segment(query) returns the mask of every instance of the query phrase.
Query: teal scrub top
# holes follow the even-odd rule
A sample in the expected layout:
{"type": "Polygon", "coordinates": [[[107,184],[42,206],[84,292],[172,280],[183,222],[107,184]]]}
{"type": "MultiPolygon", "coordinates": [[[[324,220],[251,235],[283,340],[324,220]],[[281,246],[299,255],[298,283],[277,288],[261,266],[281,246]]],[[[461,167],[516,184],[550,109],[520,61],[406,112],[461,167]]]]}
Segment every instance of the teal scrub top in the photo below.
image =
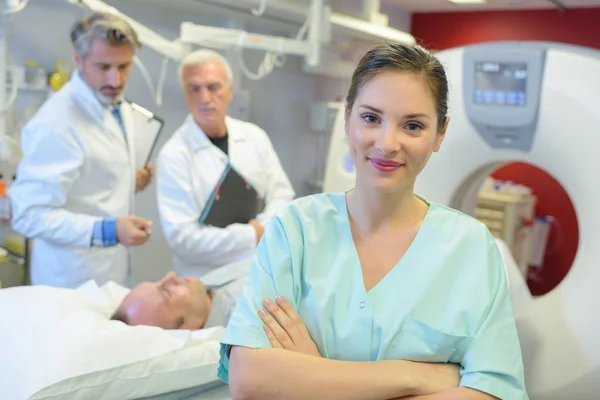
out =
{"type": "Polygon", "coordinates": [[[509,295],[502,258],[491,234],[481,222],[457,211],[431,202],[424,220],[407,252],[388,274],[369,291],[365,290],[361,267],[352,236],[346,202],[345,193],[327,193],[296,199],[268,224],[254,257],[250,273],[221,342],[221,357],[217,374],[227,384],[229,362],[226,352],[227,344],[259,349],[271,347],[258,314],[264,298],[274,299],[278,294],[287,298],[303,320],[322,356],[330,359],[352,361],[370,361],[395,359],[422,362],[461,364],[461,386],[473,388],[503,399],[527,399],[521,351],[509,295]]]}

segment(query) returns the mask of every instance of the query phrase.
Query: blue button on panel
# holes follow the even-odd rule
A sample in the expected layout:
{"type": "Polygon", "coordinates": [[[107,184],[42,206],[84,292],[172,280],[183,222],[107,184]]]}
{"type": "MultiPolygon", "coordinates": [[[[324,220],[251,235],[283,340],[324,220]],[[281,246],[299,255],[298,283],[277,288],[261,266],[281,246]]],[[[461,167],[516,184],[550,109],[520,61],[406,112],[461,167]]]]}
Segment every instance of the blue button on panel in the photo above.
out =
{"type": "Polygon", "coordinates": [[[495,100],[497,104],[505,104],[505,92],[499,91],[495,93],[495,100]]]}
{"type": "Polygon", "coordinates": [[[511,91],[507,93],[507,103],[511,105],[517,104],[516,103],[517,96],[516,92],[513,92],[511,91]]]}
{"type": "Polygon", "coordinates": [[[475,97],[475,102],[478,103],[483,103],[483,91],[477,89],[475,97]]]}

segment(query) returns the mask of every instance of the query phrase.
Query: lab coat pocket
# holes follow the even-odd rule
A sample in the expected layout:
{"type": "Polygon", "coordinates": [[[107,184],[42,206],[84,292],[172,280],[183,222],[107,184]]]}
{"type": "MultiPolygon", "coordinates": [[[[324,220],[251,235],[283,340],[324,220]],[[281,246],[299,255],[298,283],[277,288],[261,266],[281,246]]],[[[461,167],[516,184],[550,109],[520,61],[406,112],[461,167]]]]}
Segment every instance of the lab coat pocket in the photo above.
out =
{"type": "Polygon", "coordinates": [[[460,354],[466,343],[469,339],[464,336],[451,335],[430,326],[410,316],[406,316],[399,331],[392,340],[388,349],[386,356],[387,359],[409,360],[410,361],[440,363],[455,362],[461,358],[460,354]]]}

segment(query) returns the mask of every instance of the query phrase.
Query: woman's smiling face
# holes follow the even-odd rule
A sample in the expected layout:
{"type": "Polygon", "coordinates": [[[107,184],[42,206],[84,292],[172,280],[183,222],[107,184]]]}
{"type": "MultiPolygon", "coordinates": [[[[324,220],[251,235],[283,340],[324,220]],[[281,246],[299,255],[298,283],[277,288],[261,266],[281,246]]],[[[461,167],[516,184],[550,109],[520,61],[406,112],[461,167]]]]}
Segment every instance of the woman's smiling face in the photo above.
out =
{"type": "Polygon", "coordinates": [[[444,120],[444,126],[439,126],[435,98],[426,78],[417,73],[385,71],[377,74],[359,89],[351,110],[346,111],[346,132],[349,142],[350,153],[357,172],[357,185],[370,186],[373,190],[392,192],[413,186],[416,178],[426,165],[432,153],[439,151],[449,119],[444,120]]]}

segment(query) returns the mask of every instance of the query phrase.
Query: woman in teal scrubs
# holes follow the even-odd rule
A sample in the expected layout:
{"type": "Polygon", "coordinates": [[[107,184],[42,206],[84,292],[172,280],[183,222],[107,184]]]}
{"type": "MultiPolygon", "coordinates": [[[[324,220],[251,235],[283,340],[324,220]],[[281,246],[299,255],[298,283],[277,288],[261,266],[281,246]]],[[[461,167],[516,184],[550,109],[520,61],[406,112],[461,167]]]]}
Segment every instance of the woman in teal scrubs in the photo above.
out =
{"type": "Polygon", "coordinates": [[[233,399],[384,399],[410,397],[437,399],[526,399],[521,351],[509,297],[502,259],[492,236],[482,223],[466,215],[413,194],[415,180],[426,165],[429,157],[440,149],[449,121],[447,114],[448,85],[444,69],[435,57],[419,46],[391,43],[369,50],[356,68],[346,100],[346,132],[351,156],[356,169],[356,187],[348,193],[319,194],[295,200],[268,225],[256,251],[250,275],[223,337],[218,377],[229,384],[233,399]]]}

